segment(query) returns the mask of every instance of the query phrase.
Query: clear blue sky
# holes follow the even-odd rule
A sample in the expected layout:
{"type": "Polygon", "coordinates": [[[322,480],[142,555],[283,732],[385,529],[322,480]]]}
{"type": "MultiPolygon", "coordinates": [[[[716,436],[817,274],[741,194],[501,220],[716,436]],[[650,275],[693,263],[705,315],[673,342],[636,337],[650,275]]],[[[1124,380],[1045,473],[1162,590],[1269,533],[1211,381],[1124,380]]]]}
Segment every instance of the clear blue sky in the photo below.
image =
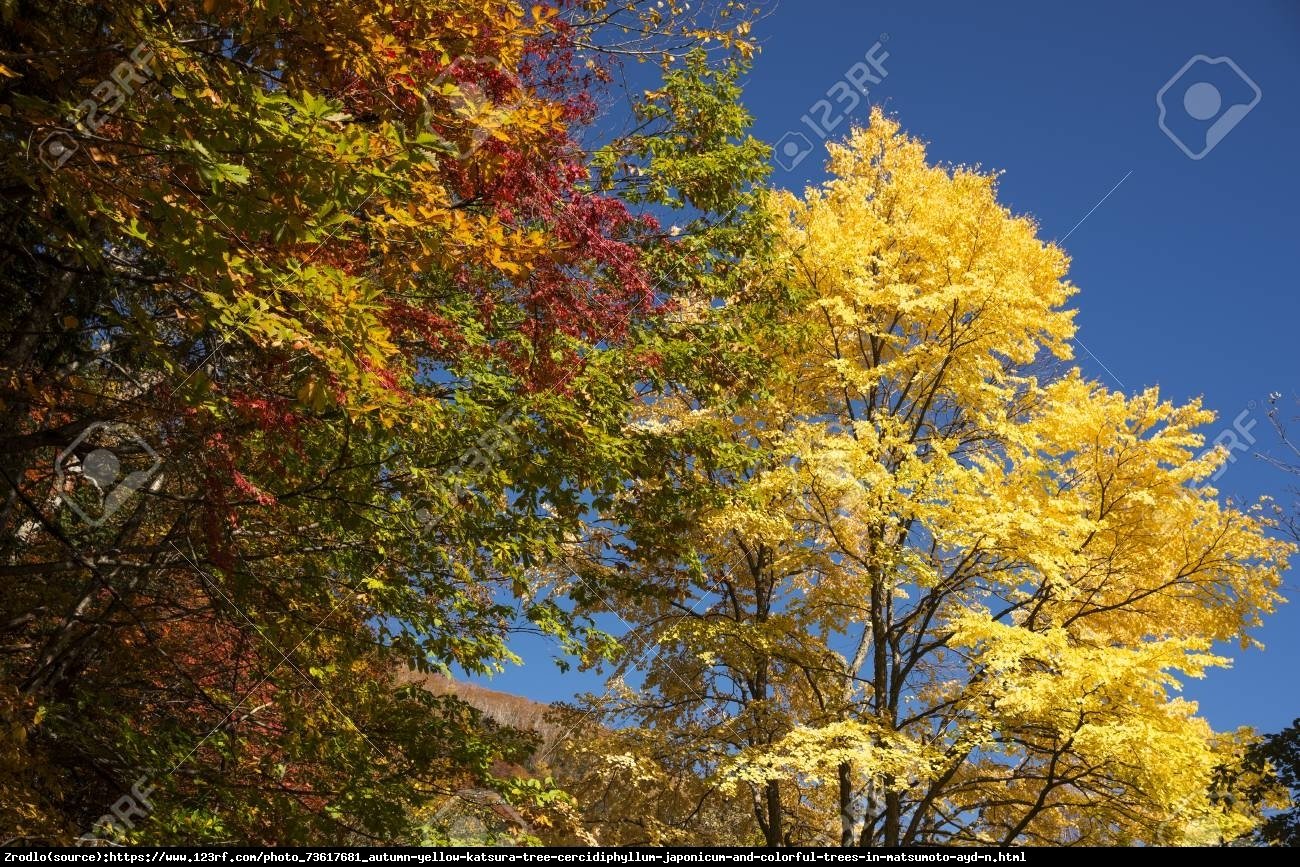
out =
{"type": "MultiPolygon", "coordinates": [[[[775,144],[790,130],[817,139],[800,117],[825,113],[815,107],[885,33],[885,79],[849,112],[831,136],[839,136],[878,103],[929,144],[932,158],[1002,170],[1001,199],[1015,211],[1036,216],[1045,238],[1062,239],[1072,258],[1081,342],[1077,360],[1087,374],[1130,392],[1153,384],[1177,402],[1199,395],[1222,416],[1211,435],[1249,409],[1258,450],[1277,449],[1263,409],[1269,392],[1300,393],[1296,335],[1300,319],[1300,168],[1300,0],[1141,3],[903,2],[784,0],[755,29],[763,45],[744,93],[761,138],[775,144]],[[1229,57],[1260,91],[1253,108],[1254,90],[1227,64],[1195,64],[1166,92],[1167,125],[1193,154],[1204,150],[1208,128],[1228,129],[1201,159],[1191,159],[1159,128],[1156,93],[1195,56],[1229,57]]],[[[1300,715],[1300,603],[1284,606],[1259,633],[1265,652],[1230,649],[1236,667],[1187,686],[1216,729],[1248,724],[1275,731],[1300,715]]],[[[601,684],[593,675],[559,674],[542,645],[526,640],[516,648],[529,662],[494,679],[491,686],[542,700],[562,699],[601,684]]],[[[1226,493],[1253,500],[1265,492],[1282,499],[1289,480],[1245,451],[1216,484],[1226,493]]],[[[794,189],[822,179],[821,146],[790,171],[777,166],[773,183],[794,189]]]]}

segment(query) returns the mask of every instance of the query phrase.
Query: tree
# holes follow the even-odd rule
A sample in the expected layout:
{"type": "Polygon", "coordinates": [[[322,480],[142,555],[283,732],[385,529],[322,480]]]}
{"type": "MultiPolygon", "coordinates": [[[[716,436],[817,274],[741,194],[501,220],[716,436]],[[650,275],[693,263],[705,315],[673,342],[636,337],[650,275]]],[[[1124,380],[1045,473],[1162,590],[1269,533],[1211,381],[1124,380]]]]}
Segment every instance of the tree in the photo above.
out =
{"type": "Polygon", "coordinates": [[[1300,845],[1300,807],[1296,804],[1300,796],[1300,720],[1296,720],[1288,727],[1277,733],[1265,735],[1246,750],[1244,767],[1261,775],[1268,773],[1290,792],[1291,803],[1289,810],[1277,811],[1267,817],[1257,831],[1257,839],[1267,845],[1290,846],[1300,845]]]}
{"type": "Polygon", "coordinates": [[[1300,726],[1294,724],[1281,732],[1261,736],[1249,728],[1240,731],[1211,779],[1210,800],[1226,813],[1245,813],[1263,818],[1253,827],[1236,837],[1223,837],[1218,842],[1230,846],[1269,845],[1292,846],[1298,841],[1296,808],[1294,799],[1299,781],[1297,774],[1297,761],[1300,757],[1297,738],[1300,726]]]}
{"type": "MultiPolygon", "coordinates": [[[[1279,441],[1289,454],[1287,458],[1277,458],[1266,454],[1260,456],[1266,461],[1282,471],[1294,476],[1300,476],[1300,446],[1291,430],[1290,424],[1300,419],[1297,415],[1287,419],[1279,405],[1283,396],[1279,393],[1272,393],[1270,397],[1269,417],[1277,434],[1279,441]]],[[[1291,506],[1289,510],[1279,505],[1275,508],[1275,512],[1293,538],[1300,540],[1300,497],[1291,506]]],[[[1291,493],[1300,495],[1300,489],[1293,489],[1291,493]]]]}
{"type": "MultiPolygon", "coordinates": [[[[152,4],[118,1],[90,4],[6,3],[0,47],[4,350],[0,358],[0,547],[3,731],[0,794],[7,829],[65,840],[87,831],[143,778],[148,801],[104,834],[145,841],[373,842],[405,838],[430,804],[471,782],[523,798],[538,788],[494,773],[523,759],[533,741],[405,682],[404,668],[489,670],[509,660],[508,637],[517,628],[543,630],[579,647],[590,630],[529,574],[582,526],[589,503],[622,486],[623,420],[633,388],[685,339],[658,330],[689,267],[707,274],[715,243],[678,243],[649,216],[634,214],[617,177],[595,190],[585,148],[617,51],[684,66],[686,53],[715,35],[730,47],[691,74],[698,86],[748,49],[740,7],[723,3],[717,18],[653,4],[429,2],[152,4]],[[627,25],[638,38],[606,48],[627,25]]],[[[724,238],[736,220],[724,219],[762,151],[718,116],[682,111],[627,148],[650,179],[716,160],[707,202],[688,190],[677,205],[698,210],[698,236],[724,238]],[[649,151],[654,135],[671,135],[677,146],[649,151]]]]}
{"type": "Polygon", "coordinates": [[[774,259],[764,267],[785,298],[753,332],[753,352],[769,361],[762,385],[710,400],[685,388],[664,388],[648,399],[636,426],[655,462],[607,514],[610,534],[571,554],[568,568],[619,597],[609,604],[631,623],[609,700],[590,706],[664,769],[681,768],[732,793],[768,846],[834,840],[844,845],[1189,843],[1230,839],[1259,820],[1246,806],[1225,810],[1208,795],[1216,766],[1239,751],[1238,738],[1216,734],[1177,693],[1181,680],[1227,661],[1210,651],[1214,641],[1241,641],[1273,606],[1290,546],[1270,538],[1267,516],[1221,503],[1203,481],[1225,457],[1217,452],[1195,458],[1210,411],[1162,401],[1154,388],[1128,398],[1063,367],[1074,331],[1065,253],[1037,239],[1035,224],[997,204],[994,177],[969,168],[928,166],[922,145],[876,111],[869,126],[830,148],[831,180],[800,197],[776,192],[766,206],[777,221],[774,259]]]}

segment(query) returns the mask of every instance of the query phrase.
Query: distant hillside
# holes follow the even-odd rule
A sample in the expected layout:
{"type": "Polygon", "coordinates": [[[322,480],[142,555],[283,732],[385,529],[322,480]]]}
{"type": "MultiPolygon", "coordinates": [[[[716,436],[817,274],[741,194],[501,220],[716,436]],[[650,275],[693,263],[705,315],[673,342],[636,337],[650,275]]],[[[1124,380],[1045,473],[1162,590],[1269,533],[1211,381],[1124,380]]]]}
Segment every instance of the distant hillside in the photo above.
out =
{"type": "Polygon", "coordinates": [[[536,732],[543,738],[543,746],[549,746],[556,738],[565,735],[561,728],[545,719],[552,709],[550,705],[512,694],[490,689],[470,682],[455,680],[439,674],[422,674],[412,671],[407,675],[409,682],[417,683],[435,695],[454,695],[500,724],[517,729],[536,732]]]}

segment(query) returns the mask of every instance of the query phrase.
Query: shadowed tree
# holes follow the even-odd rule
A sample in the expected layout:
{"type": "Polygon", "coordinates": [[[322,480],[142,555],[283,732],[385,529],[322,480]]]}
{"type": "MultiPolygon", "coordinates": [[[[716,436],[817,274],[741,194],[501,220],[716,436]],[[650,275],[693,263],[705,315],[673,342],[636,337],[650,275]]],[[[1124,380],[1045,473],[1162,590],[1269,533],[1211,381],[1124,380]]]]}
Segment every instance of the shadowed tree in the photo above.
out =
{"type": "Polygon", "coordinates": [[[692,338],[660,329],[677,293],[706,278],[739,190],[761,173],[762,147],[734,128],[737,115],[714,98],[707,113],[689,98],[627,138],[597,125],[618,56],[655,60],[692,74],[700,100],[715,93],[735,56],[748,54],[748,17],[731,2],[691,11],[678,4],[435,0],[339,3],[220,0],[198,3],[17,1],[0,4],[0,435],[0,826],[19,836],[67,839],[87,831],[145,774],[151,807],[101,833],[141,841],[378,842],[402,838],[423,808],[471,783],[527,799],[539,790],[492,774],[500,762],[517,763],[532,744],[451,697],[435,697],[398,677],[406,668],[487,671],[508,661],[507,636],[523,627],[579,645],[588,633],[548,588],[529,585],[529,571],[578,530],[591,501],[619,488],[627,444],[620,430],[635,388],[692,338]],[[680,241],[639,210],[671,190],[696,219],[680,241]],[[584,140],[610,144],[598,182],[584,140]]]}

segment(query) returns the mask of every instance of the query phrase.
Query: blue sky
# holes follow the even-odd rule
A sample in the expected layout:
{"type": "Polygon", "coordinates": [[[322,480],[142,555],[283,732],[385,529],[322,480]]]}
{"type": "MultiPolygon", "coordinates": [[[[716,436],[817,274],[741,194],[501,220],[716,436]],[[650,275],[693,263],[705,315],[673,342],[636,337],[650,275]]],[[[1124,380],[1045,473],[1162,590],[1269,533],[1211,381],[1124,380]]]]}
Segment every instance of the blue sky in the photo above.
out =
{"type": "MultiPolygon", "coordinates": [[[[842,118],[830,138],[865,120],[871,104],[881,105],[912,133],[928,142],[932,159],[1001,170],[1000,199],[1016,212],[1034,215],[1045,238],[1061,240],[1072,257],[1080,341],[1076,359],[1088,375],[1130,392],[1152,385],[1177,402],[1201,395],[1221,416],[1210,437],[1246,411],[1241,423],[1258,440],[1216,482],[1223,493],[1250,500],[1268,492],[1282,500],[1289,480],[1252,454],[1278,448],[1264,411],[1269,392],[1300,393],[1300,370],[1294,336],[1300,317],[1296,261],[1300,238],[1300,1],[1045,4],[1040,2],[847,2],[785,0],[754,28],[763,45],[744,93],[758,136],[773,144],[795,131],[818,147],[795,167],[776,167],[772,182],[795,190],[824,178],[818,134],[800,118],[842,118]],[[879,40],[885,75],[851,111],[816,106],[830,91],[847,110],[843,81],[879,40]],[[1183,149],[1160,127],[1156,95],[1169,81],[1166,124],[1183,149]],[[1198,54],[1236,64],[1197,62],[1174,78],[1198,54]],[[1206,153],[1206,132],[1220,122],[1218,139],[1206,153]]],[[[1300,605],[1284,606],[1259,633],[1266,651],[1229,650],[1237,664],[1187,688],[1217,729],[1248,725],[1275,731],[1300,715],[1294,670],[1300,663],[1300,605]]],[[[558,673],[543,647],[524,641],[517,649],[529,662],[494,679],[491,686],[545,701],[600,687],[598,677],[558,673]]]]}

